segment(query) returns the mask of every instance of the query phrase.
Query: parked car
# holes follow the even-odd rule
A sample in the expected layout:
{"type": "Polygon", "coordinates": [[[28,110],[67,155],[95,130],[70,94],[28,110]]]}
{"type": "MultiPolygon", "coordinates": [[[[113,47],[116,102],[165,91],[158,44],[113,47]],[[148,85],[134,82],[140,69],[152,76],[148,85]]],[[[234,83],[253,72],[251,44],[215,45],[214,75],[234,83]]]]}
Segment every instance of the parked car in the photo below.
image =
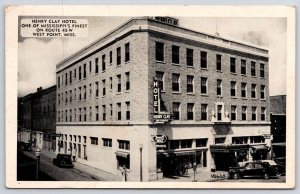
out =
{"type": "Polygon", "coordinates": [[[74,165],[72,161],[71,155],[65,154],[59,154],[56,156],[57,157],[53,159],[53,164],[59,167],[72,168],[74,167],[74,165]]]}
{"type": "Polygon", "coordinates": [[[244,177],[261,177],[265,179],[267,179],[271,176],[280,176],[280,174],[278,170],[278,168],[275,162],[270,160],[271,161],[250,161],[239,163],[239,166],[237,167],[230,167],[229,170],[229,178],[238,179],[244,177]]]}

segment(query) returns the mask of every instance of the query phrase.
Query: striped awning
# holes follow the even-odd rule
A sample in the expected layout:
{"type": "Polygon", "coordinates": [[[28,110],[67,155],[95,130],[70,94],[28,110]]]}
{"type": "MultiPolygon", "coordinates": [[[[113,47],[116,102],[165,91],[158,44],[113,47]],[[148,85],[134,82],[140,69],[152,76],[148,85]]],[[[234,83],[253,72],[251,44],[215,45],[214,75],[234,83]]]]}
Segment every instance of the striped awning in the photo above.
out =
{"type": "Polygon", "coordinates": [[[118,151],[114,153],[116,154],[116,156],[127,158],[129,154],[128,152],[124,152],[118,151]]]}

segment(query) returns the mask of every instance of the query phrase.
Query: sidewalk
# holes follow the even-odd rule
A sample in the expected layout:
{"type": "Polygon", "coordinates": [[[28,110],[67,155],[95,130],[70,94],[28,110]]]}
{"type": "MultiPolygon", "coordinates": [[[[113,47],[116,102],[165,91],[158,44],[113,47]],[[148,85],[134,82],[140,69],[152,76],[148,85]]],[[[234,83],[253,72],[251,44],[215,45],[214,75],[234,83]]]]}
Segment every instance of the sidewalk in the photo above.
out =
{"type": "MultiPolygon", "coordinates": [[[[78,170],[80,174],[80,172],[82,172],[87,174],[91,176],[94,180],[109,181],[121,181],[120,178],[115,175],[112,174],[101,170],[96,168],[92,167],[82,164],[75,162],[74,163],[74,169],[78,170]]],[[[41,154],[41,158],[42,160],[46,160],[47,162],[52,164],[52,160],[56,157],[55,153],[51,153],[46,151],[42,151],[41,154]]],[[[34,159],[35,159],[35,153],[33,152],[22,152],[26,155],[34,159]]],[[[50,172],[46,172],[44,173],[48,173],[50,172]]],[[[42,168],[41,170],[43,170],[42,168]]]]}
{"type": "MultiPolygon", "coordinates": [[[[228,179],[228,173],[225,171],[220,171],[212,172],[202,171],[200,172],[196,172],[195,174],[195,178],[196,182],[212,182],[228,179]]],[[[152,181],[154,182],[193,182],[194,180],[194,173],[190,173],[184,176],[179,176],[165,177],[162,179],[152,181]]]]}

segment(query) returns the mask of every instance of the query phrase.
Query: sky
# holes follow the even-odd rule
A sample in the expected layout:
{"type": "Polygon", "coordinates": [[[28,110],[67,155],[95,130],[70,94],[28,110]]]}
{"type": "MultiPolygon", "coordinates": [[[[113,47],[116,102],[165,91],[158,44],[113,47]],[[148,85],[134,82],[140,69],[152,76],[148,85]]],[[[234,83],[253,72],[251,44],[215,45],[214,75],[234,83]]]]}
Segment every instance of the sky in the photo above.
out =
{"type": "MultiPolygon", "coordinates": [[[[36,91],[38,87],[46,88],[56,84],[56,64],[77,51],[103,36],[130,19],[130,17],[81,17],[88,20],[88,37],[84,38],[21,38],[19,35],[18,54],[18,96],[21,97],[36,91]]],[[[212,34],[219,33],[221,37],[236,40],[264,47],[269,49],[269,70],[270,96],[277,95],[286,95],[286,65],[287,43],[286,18],[223,18],[207,18],[177,17],[179,20],[179,26],[206,33],[212,34]]]]}

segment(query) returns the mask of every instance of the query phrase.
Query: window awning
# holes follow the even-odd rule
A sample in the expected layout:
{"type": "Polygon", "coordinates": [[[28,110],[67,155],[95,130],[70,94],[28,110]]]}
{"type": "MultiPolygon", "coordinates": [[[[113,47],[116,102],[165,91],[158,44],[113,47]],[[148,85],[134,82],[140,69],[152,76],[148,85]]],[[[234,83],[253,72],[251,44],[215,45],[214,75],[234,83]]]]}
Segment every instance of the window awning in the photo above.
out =
{"type": "Polygon", "coordinates": [[[228,145],[224,144],[225,145],[210,145],[210,149],[212,153],[228,153],[236,151],[247,151],[249,149],[249,145],[247,144],[228,145]]]}
{"type": "Polygon", "coordinates": [[[116,156],[127,158],[129,154],[128,152],[117,151],[116,153],[115,151],[116,156]]]}
{"type": "Polygon", "coordinates": [[[198,149],[194,150],[187,150],[177,151],[161,152],[157,152],[157,154],[160,154],[168,157],[171,156],[195,156],[195,154],[197,155],[201,154],[201,151],[205,151],[208,149],[198,149]]]}
{"type": "Polygon", "coordinates": [[[265,145],[254,145],[256,146],[252,146],[250,147],[254,150],[258,150],[262,151],[269,150],[269,147],[265,145]]]}

